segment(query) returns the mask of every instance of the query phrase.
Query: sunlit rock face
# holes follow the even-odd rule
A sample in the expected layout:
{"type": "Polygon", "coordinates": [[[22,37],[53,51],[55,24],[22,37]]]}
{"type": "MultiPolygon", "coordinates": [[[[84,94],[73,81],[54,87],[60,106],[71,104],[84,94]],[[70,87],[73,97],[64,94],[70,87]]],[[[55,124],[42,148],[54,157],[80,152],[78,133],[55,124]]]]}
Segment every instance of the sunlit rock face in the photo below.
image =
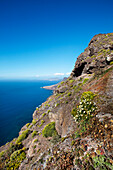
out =
{"type": "Polygon", "coordinates": [[[81,75],[82,74],[86,73],[90,74],[95,72],[97,70],[101,68],[103,68],[107,66],[112,60],[113,62],[113,35],[112,33],[110,34],[100,34],[93,37],[88,46],[83,53],[79,55],[75,64],[75,66],[73,70],[72,71],[71,76],[73,76],[77,77],[81,75]]]}
{"type": "Polygon", "coordinates": [[[29,123],[22,127],[20,132],[19,137],[10,142],[6,145],[0,147],[0,151],[4,151],[0,153],[0,169],[9,169],[13,168],[22,170],[31,169],[29,170],[40,169],[55,170],[70,169],[92,169],[96,170],[104,167],[104,166],[108,169],[113,169],[112,152],[112,144],[113,110],[113,33],[108,34],[100,34],[93,37],[88,46],[83,53],[78,56],[75,66],[70,76],[66,79],[56,85],[53,95],[48,98],[41,106],[34,111],[33,116],[33,121],[29,123]],[[87,102],[87,97],[81,102],[81,98],[84,93],[89,94],[94,94],[95,98],[87,102]],[[43,130],[48,126],[48,137],[43,136],[43,130]],[[92,101],[95,106],[96,110],[92,111],[90,107],[92,105],[92,101]],[[49,127],[52,121],[54,125],[53,129],[49,127]],[[18,140],[22,141],[18,144],[16,143],[18,140]],[[92,113],[92,117],[90,117],[90,113],[92,113]],[[85,115],[86,111],[89,114],[85,115]],[[49,133],[52,132],[52,135],[49,135],[49,133]],[[76,117],[79,118],[77,122],[76,117]],[[23,158],[21,154],[25,155],[23,158]],[[24,134],[28,131],[27,135],[24,134]],[[17,159],[14,158],[15,154],[17,159]],[[21,155],[16,155],[18,153],[21,155]],[[89,119],[86,117],[89,116],[89,119]],[[83,119],[81,118],[83,115],[83,119]]]}

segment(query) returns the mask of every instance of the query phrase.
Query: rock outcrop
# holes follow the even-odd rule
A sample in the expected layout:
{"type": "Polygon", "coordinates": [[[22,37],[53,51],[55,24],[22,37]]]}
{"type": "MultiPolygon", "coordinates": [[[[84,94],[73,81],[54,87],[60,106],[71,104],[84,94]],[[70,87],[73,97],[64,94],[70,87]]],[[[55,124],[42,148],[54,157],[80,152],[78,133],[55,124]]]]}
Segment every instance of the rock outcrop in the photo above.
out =
{"type": "Polygon", "coordinates": [[[0,148],[0,169],[17,169],[24,170],[28,169],[35,170],[33,169],[60,170],[68,170],[75,169],[79,170],[84,169],[89,169],[93,170],[104,169],[113,170],[113,155],[112,151],[113,147],[113,142],[112,140],[113,136],[112,132],[113,128],[113,33],[108,34],[100,34],[93,37],[88,46],[83,53],[78,56],[75,66],[69,78],[62,82],[58,84],[54,91],[53,95],[48,98],[46,102],[42,103],[42,105],[34,111],[33,116],[33,121],[25,125],[21,130],[18,138],[8,143],[0,148]]]}
{"type": "Polygon", "coordinates": [[[113,43],[112,34],[101,34],[94,36],[90,42],[88,46],[83,53],[79,55],[75,64],[75,66],[71,74],[71,76],[75,76],[77,77],[85,73],[88,74],[94,73],[94,72],[99,70],[100,69],[106,67],[112,60],[113,62],[113,43]]]}

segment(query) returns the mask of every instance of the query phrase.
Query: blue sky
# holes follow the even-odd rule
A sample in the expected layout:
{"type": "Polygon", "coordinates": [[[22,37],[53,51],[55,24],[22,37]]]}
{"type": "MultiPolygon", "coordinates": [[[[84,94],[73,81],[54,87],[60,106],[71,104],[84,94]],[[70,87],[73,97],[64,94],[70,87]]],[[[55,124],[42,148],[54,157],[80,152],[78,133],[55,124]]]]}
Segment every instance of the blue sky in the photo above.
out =
{"type": "Polygon", "coordinates": [[[78,0],[80,1],[72,0],[0,0],[0,78],[28,78],[35,77],[37,78],[49,76],[57,76],[56,72],[65,76],[66,74],[71,72],[74,66],[77,57],[80,53],[84,51],[92,37],[96,34],[100,33],[104,33],[113,32],[113,0],[78,0]]]}

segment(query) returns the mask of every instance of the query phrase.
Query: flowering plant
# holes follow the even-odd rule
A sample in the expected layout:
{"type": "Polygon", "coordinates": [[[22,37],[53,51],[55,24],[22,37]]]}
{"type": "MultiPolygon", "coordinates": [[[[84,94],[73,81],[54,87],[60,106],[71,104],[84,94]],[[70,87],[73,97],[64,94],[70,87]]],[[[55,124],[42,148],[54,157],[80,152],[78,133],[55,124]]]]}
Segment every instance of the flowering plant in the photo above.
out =
{"type": "Polygon", "coordinates": [[[82,119],[87,120],[92,117],[93,117],[93,114],[97,108],[96,105],[93,100],[96,95],[92,92],[90,91],[86,91],[88,92],[85,92],[82,94],[80,103],[77,107],[77,108],[72,110],[72,114],[74,117],[75,121],[80,121],[82,119]]]}

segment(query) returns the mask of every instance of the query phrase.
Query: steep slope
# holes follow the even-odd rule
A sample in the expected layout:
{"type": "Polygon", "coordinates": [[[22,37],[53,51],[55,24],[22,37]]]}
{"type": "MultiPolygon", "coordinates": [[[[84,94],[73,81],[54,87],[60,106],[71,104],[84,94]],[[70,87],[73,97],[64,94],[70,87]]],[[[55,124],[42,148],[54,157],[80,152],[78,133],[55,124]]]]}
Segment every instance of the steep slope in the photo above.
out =
{"type": "Polygon", "coordinates": [[[53,95],[48,98],[46,102],[42,103],[42,105],[34,111],[33,115],[33,119],[32,123],[26,124],[21,130],[18,138],[5,145],[0,148],[0,169],[12,169],[10,168],[19,169],[49,169],[53,170],[66,169],[113,169],[112,150],[112,142],[113,134],[112,136],[113,124],[113,32],[108,34],[100,34],[93,37],[88,46],[82,54],[78,57],[73,70],[70,76],[67,80],[61,82],[56,88],[53,95]]]}

